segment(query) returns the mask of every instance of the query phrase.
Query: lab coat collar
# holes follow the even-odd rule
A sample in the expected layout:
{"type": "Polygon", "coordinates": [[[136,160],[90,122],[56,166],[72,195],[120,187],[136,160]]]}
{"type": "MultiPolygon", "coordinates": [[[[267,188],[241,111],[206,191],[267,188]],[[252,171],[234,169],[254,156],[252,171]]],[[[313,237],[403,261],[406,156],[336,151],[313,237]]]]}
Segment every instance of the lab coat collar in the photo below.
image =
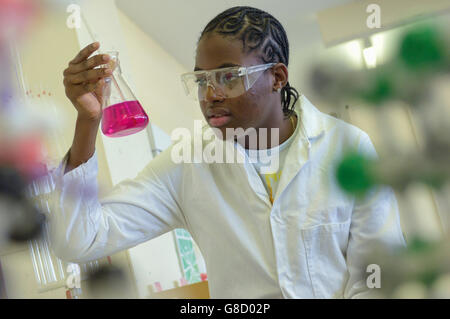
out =
{"type": "MultiPolygon", "coordinates": [[[[270,208],[276,201],[279,196],[310,158],[311,143],[322,135],[325,131],[324,116],[304,95],[300,95],[298,103],[294,108],[295,113],[300,121],[300,129],[289,148],[288,153],[283,166],[283,170],[277,190],[274,197],[274,203],[270,202],[269,196],[256,170],[251,163],[245,162],[246,154],[244,148],[239,144],[228,141],[224,143],[225,148],[235,148],[239,151],[235,154],[237,162],[243,163],[238,165],[246,174],[252,188],[255,192],[270,208]]],[[[217,142],[222,143],[216,139],[217,142]]]]}
{"type": "MultiPolygon", "coordinates": [[[[255,168],[249,163],[244,163],[242,166],[246,172],[253,189],[264,202],[270,207],[274,205],[284,190],[295,177],[310,158],[310,154],[313,142],[322,136],[325,130],[324,116],[304,95],[300,95],[298,103],[294,108],[300,123],[300,130],[294,138],[292,144],[289,148],[283,167],[283,171],[274,197],[274,202],[270,203],[269,196],[261,180],[258,176],[255,168]]],[[[238,144],[235,145],[244,157],[245,150],[238,144]]]]}
{"type": "Polygon", "coordinates": [[[299,99],[300,105],[297,105],[294,109],[300,121],[300,130],[296,136],[289,150],[283,166],[283,171],[281,175],[280,181],[274,197],[274,205],[284,190],[295,177],[306,163],[309,161],[312,147],[311,142],[319,137],[324,133],[325,129],[323,114],[302,94],[299,99]]]}
{"type": "Polygon", "coordinates": [[[299,98],[300,103],[296,105],[295,109],[296,113],[300,115],[301,124],[305,131],[306,136],[309,140],[317,137],[323,133],[325,129],[321,112],[302,94],[299,98]]]}

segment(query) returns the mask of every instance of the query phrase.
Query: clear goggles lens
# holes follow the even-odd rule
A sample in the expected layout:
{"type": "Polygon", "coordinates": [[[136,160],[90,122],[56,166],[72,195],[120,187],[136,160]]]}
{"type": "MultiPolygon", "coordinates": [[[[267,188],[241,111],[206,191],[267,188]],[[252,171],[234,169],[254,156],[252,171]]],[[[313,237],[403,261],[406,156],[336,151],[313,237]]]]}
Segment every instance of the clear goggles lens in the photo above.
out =
{"type": "Polygon", "coordinates": [[[243,94],[252,87],[264,71],[276,64],[274,63],[270,63],[268,64],[259,65],[248,67],[235,67],[219,69],[207,71],[199,71],[186,73],[181,76],[182,81],[186,94],[191,98],[198,101],[202,101],[205,100],[209,90],[215,94],[227,98],[232,98],[237,97],[243,94]]]}

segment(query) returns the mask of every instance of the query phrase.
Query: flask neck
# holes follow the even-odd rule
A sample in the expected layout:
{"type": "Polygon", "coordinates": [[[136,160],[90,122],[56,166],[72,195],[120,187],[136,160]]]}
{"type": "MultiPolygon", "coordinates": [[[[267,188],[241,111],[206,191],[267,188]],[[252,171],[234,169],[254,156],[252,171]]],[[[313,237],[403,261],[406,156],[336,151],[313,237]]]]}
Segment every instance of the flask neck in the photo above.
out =
{"type": "Polygon", "coordinates": [[[117,58],[115,59],[111,59],[111,62],[110,60],[109,64],[113,72],[113,75],[121,75],[122,73],[119,59],[117,58]]]}
{"type": "Polygon", "coordinates": [[[110,67],[114,74],[120,75],[122,73],[120,63],[120,61],[118,57],[119,53],[116,51],[109,51],[105,53],[110,56],[110,60],[107,65],[110,67]]]}

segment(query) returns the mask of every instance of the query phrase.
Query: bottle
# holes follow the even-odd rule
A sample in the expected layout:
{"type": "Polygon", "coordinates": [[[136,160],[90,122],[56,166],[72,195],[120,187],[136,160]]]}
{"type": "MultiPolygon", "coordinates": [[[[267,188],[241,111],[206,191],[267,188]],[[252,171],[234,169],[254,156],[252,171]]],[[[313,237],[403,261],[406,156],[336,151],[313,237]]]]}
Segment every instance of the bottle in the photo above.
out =
{"type": "Polygon", "coordinates": [[[113,71],[112,75],[106,78],[103,92],[102,113],[103,111],[101,127],[103,134],[109,137],[120,137],[130,135],[138,132],[142,130],[148,125],[149,121],[148,117],[138,100],[136,98],[122,75],[117,51],[106,52],[111,58],[108,64],[113,71]]]}

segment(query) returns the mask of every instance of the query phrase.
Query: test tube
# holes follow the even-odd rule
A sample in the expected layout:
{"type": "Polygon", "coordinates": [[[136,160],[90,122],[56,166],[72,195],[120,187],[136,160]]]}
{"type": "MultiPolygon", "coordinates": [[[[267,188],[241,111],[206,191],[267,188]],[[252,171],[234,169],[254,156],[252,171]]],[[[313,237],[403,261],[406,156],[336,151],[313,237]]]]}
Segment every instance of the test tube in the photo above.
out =
{"type": "Polygon", "coordinates": [[[50,267],[48,259],[48,256],[46,256],[44,247],[43,242],[40,238],[37,242],[39,249],[39,250],[43,264],[43,268],[48,282],[50,282],[52,281],[52,277],[50,273],[50,267]]]}
{"type": "Polygon", "coordinates": [[[58,267],[61,281],[62,280],[66,279],[65,278],[64,268],[62,262],[59,258],[56,257],[58,265],[58,267]]]}
{"type": "Polygon", "coordinates": [[[33,246],[32,241],[29,241],[29,247],[32,259],[32,263],[34,271],[38,285],[42,285],[42,282],[40,277],[39,270],[37,262],[37,257],[33,246]]]}
{"type": "Polygon", "coordinates": [[[45,254],[47,258],[49,266],[49,270],[52,280],[56,282],[57,280],[56,274],[53,263],[52,257],[49,250],[47,240],[43,239],[43,245],[45,250],[45,254]]]}
{"type": "Polygon", "coordinates": [[[32,244],[34,247],[34,251],[35,255],[37,258],[39,271],[41,280],[41,283],[44,287],[47,283],[47,281],[44,270],[44,266],[39,249],[39,244],[38,246],[37,240],[32,240],[32,244]]]}

